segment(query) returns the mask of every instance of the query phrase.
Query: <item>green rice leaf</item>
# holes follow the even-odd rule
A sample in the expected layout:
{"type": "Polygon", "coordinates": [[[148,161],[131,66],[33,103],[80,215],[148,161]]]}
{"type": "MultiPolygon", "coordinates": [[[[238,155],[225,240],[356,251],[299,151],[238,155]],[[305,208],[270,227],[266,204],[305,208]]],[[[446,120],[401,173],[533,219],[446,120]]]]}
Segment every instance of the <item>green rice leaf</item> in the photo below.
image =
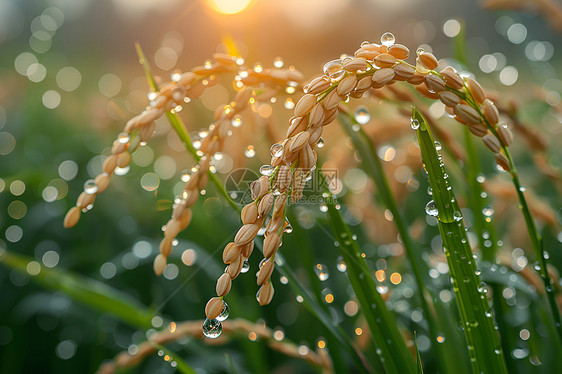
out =
{"type": "MultiPolygon", "coordinates": [[[[41,266],[39,273],[31,277],[36,282],[44,287],[63,292],[76,301],[102,313],[107,313],[132,326],[143,329],[151,328],[151,320],[154,316],[153,312],[127,294],[119,291],[102,282],[73,273],[67,270],[53,269],[41,266]]],[[[34,259],[7,251],[0,253],[0,262],[6,266],[14,269],[24,274],[29,275],[27,267],[34,259]]]]}
{"type": "Polygon", "coordinates": [[[473,373],[507,373],[502,350],[490,307],[487,298],[487,286],[482,282],[477,272],[475,263],[465,230],[462,215],[446,173],[442,160],[436,149],[433,137],[425,119],[417,109],[413,107],[412,121],[418,121],[417,135],[421,151],[422,159],[433,193],[434,200],[430,201],[426,208],[426,212],[431,215],[436,216],[448,263],[453,286],[470,357],[473,373]]]}

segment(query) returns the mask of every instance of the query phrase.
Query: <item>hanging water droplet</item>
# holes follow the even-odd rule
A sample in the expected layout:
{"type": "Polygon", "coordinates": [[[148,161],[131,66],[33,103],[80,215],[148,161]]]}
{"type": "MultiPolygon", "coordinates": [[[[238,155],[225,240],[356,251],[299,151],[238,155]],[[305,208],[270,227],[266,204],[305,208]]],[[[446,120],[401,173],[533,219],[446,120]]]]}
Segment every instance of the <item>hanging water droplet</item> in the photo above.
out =
{"type": "Polygon", "coordinates": [[[263,72],[263,65],[261,63],[257,62],[254,66],[253,70],[255,71],[253,72],[259,73],[263,72]]]}
{"type": "Polygon", "coordinates": [[[337,81],[343,77],[345,73],[345,71],[342,64],[340,59],[336,59],[338,60],[333,60],[329,62],[324,65],[323,70],[324,74],[328,76],[332,81],[337,81]]]}
{"type": "Polygon", "coordinates": [[[426,51],[422,48],[420,46],[416,51],[416,55],[418,56],[426,51]]]}
{"type": "Polygon", "coordinates": [[[114,173],[116,175],[121,176],[125,175],[129,172],[130,168],[130,165],[127,165],[127,166],[123,168],[117,167],[115,168],[114,173]]]}
{"type": "Polygon", "coordinates": [[[354,117],[358,124],[363,125],[369,122],[371,117],[367,107],[363,106],[359,106],[356,110],[354,114],[354,117]]]}
{"type": "Polygon", "coordinates": [[[442,144],[441,146],[440,142],[436,141],[434,141],[435,147],[437,151],[440,151],[442,148],[442,144]]]}
{"type": "Polygon", "coordinates": [[[242,124],[242,117],[240,115],[236,115],[232,118],[231,123],[231,125],[236,128],[240,127],[242,124]]]}
{"type": "Polygon", "coordinates": [[[328,210],[328,206],[325,204],[321,204],[320,207],[320,211],[323,212],[327,212],[328,210]]]}
{"type": "Polygon", "coordinates": [[[254,157],[256,153],[253,145],[249,145],[244,152],[245,156],[248,158],[252,158],[254,157]]]}
{"type": "Polygon", "coordinates": [[[250,269],[250,264],[248,260],[244,260],[243,265],[241,271],[241,273],[247,273],[250,269]]]}
{"type": "Polygon", "coordinates": [[[462,215],[460,211],[454,211],[453,216],[454,220],[457,222],[462,220],[463,219],[462,215]]]}
{"type": "Polygon", "coordinates": [[[314,270],[320,281],[326,281],[329,277],[329,272],[327,266],[323,264],[318,264],[314,266],[314,270]]]}
{"type": "Polygon", "coordinates": [[[284,232],[288,234],[292,233],[293,232],[293,228],[291,224],[287,219],[286,221],[286,225],[284,229],[284,232]]]}
{"type": "Polygon", "coordinates": [[[395,41],[395,37],[392,33],[388,32],[385,32],[381,37],[381,44],[387,47],[394,45],[395,41]]]}
{"type": "Polygon", "coordinates": [[[230,311],[228,304],[223,300],[223,308],[220,314],[216,318],[217,321],[221,322],[225,320],[229,317],[230,311]]]}
{"type": "Polygon", "coordinates": [[[203,334],[207,337],[213,339],[217,338],[221,335],[222,331],[222,325],[217,319],[213,319],[211,320],[207,318],[204,322],[202,330],[203,330],[203,334]]]}
{"type": "Polygon", "coordinates": [[[426,204],[425,210],[426,214],[431,215],[429,216],[437,217],[438,215],[438,209],[433,199],[426,204]]]}
{"type": "Polygon", "coordinates": [[[476,268],[475,271],[475,275],[479,276],[480,274],[481,276],[481,270],[478,268],[476,268]]]}
{"type": "Polygon", "coordinates": [[[319,139],[317,143],[318,148],[320,148],[324,147],[325,143],[323,139],[324,138],[319,138],[319,139]]]}
{"type": "Polygon", "coordinates": [[[410,124],[412,129],[415,130],[419,129],[420,125],[420,124],[419,120],[415,119],[412,118],[410,124]]]}
{"type": "Polygon", "coordinates": [[[274,57],[273,63],[274,67],[278,68],[282,68],[284,66],[284,62],[282,58],[280,57],[276,57],[275,59],[274,57]]]}
{"type": "Polygon", "coordinates": [[[93,179],[89,179],[91,180],[87,180],[84,184],[84,191],[88,194],[94,194],[98,191],[98,187],[96,183],[93,179]]]}
{"type": "Polygon", "coordinates": [[[265,176],[269,176],[273,173],[274,169],[271,165],[262,165],[259,170],[260,174],[264,175],[265,176]]]}
{"type": "Polygon", "coordinates": [[[272,145],[270,149],[270,152],[273,157],[280,157],[283,155],[284,147],[282,144],[276,143],[272,145]]]}

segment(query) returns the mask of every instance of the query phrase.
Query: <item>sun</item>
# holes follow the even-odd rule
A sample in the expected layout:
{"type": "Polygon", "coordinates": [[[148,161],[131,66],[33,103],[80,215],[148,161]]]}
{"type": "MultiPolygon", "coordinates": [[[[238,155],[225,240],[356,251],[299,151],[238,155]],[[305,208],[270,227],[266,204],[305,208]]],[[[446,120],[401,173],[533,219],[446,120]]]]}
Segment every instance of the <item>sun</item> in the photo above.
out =
{"type": "Polygon", "coordinates": [[[257,0],[207,0],[208,4],[215,10],[220,13],[230,15],[239,13],[248,8],[257,0]]]}

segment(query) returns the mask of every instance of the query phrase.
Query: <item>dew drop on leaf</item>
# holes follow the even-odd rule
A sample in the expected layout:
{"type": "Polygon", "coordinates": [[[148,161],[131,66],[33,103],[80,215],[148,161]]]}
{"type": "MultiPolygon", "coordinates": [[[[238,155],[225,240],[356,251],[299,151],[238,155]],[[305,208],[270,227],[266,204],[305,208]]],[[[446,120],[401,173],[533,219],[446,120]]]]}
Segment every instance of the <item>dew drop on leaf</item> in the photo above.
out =
{"type": "Polygon", "coordinates": [[[438,215],[438,210],[436,205],[434,201],[432,200],[426,204],[425,211],[428,215],[435,217],[439,216],[438,215]]]}

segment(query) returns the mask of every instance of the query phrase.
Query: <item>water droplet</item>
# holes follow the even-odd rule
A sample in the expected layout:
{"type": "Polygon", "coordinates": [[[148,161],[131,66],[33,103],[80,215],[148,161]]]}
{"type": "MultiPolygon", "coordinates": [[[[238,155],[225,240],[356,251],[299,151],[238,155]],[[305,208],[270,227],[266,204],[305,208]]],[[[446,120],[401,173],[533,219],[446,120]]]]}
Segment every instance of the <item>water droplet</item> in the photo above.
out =
{"type": "Polygon", "coordinates": [[[245,156],[248,158],[252,158],[254,157],[256,153],[253,145],[249,145],[245,151],[244,152],[245,156]]]}
{"type": "Polygon", "coordinates": [[[356,110],[354,114],[354,117],[358,124],[363,125],[369,122],[371,117],[369,112],[367,108],[364,106],[359,106],[356,110]]]}
{"type": "Polygon", "coordinates": [[[485,283],[483,282],[481,282],[478,286],[478,291],[481,293],[487,293],[488,291],[488,289],[485,283]]]}
{"type": "Polygon", "coordinates": [[[287,97],[284,103],[284,107],[289,110],[294,108],[295,106],[295,104],[292,98],[289,97],[288,99],[287,97]]]}
{"type": "Polygon", "coordinates": [[[522,186],[520,187],[519,188],[520,193],[521,192],[525,192],[526,191],[526,187],[522,186]]]}
{"type": "Polygon", "coordinates": [[[412,129],[415,130],[419,129],[420,125],[419,120],[415,119],[412,118],[410,124],[412,129]]]}
{"type": "Polygon", "coordinates": [[[286,225],[284,231],[285,233],[289,234],[293,232],[293,228],[291,224],[288,220],[287,218],[286,220],[286,225]]]}
{"type": "Polygon", "coordinates": [[[420,47],[420,49],[419,47],[416,51],[416,55],[418,56],[426,51],[424,49],[420,47]]]}
{"type": "Polygon", "coordinates": [[[130,141],[130,137],[129,134],[125,133],[126,132],[121,132],[118,136],[117,138],[118,142],[122,144],[126,144],[130,141]]]}
{"type": "Polygon", "coordinates": [[[247,273],[250,269],[250,264],[248,260],[244,260],[243,265],[241,271],[241,273],[247,273]]]}
{"type": "Polygon", "coordinates": [[[178,69],[171,74],[171,80],[175,82],[178,82],[181,78],[181,73],[178,69]]]}
{"type": "Polygon", "coordinates": [[[275,59],[274,57],[273,63],[274,67],[278,68],[282,68],[284,66],[284,62],[282,58],[280,57],[276,57],[275,59]]]}
{"type": "Polygon", "coordinates": [[[225,320],[229,317],[230,311],[228,304],[223,300],[223,308],[220,314],[216,318],[217,321],[221,322],[225,320]]]}
{"type": "Polygon", "coordinates": [[[392,33],[388,32],[385,32],[381,37],[381,44],[382,44],[387,47],[388,47],[392,46],[395,42],[395,37],[392,33]]]}
{"type": "Polygon", "coordinates": [[[236,115],[232,118],[231,123],[231,125],[236,128],[240,127],[242,124],[242,117],[240,115],[236,115]]]}
{"type": "Polygon", "coordinates": [[[115,168],[114,173],[115,175],[120,176],[126,175],[129,171],[130,169],[130,165],[127,165],[127,166],[123,168],[117,167],[115,168]]]}
{"type": "Polygon", "coordinates": [[[482,212],[484,216],[489,217],[491,217],[494,213],[495,212],[494,209],[488,206],[484,208],[483,208],[482,212]]]}
{"type": "Polygon", "coordinates": [[[320,207],[320,211],[323,212],[327,212],[328,210],[328,206],[325,204],[321,204],[320,207]]]}
{"type": "Polygon", "coordinates": [[[499,349],[495,349],[494,352],[496,355],[500,355],[501,354],[501,350],[499,349]]]}
{"type": "Polygon", "coordinates": [[[479,276],[480,274],[481,276],[481,270],[478,268],[476,268],[475,271],[475,275],[479,276]]]}
{"type": "Polygon", "coordinates": [[[343,77],[345,73],[342,63],[340,59],[336,59],[338,60],[333,60],[325,64],[323,68],[324,74],[328,76],[332,81],[337,81],[343,77]]]}
{"type": "Polygon", "coordinates": [[[462,215],[460,211],[456,211],[453,213],[453,217],[456,222],[461,221],[463,219],[462,215]]]}
{"type": "Polygon", "coordinates": [[[479,322],[475,320],[474,320],[467,322],[467,325],[474,328],[478,326],[479,324],[479,322]]]}
{"type": "Polygon", "coordinates": [[[273,157],[280,157],[283,155],[284,147],[282,144],[276,143],[272,145],[270,149],[270,152],[273,157]]]}
{"type": "Polygon", "coordinates": [[[314,266],[314,270],[320,281],[326,281],[329,277],[329,272],[327,266],[322,264],[318,264],[314,266]]]}
{"type": "Polygon", "coordinates": [[[273,173],[274,169],[271,165],[262,165],[259,170],[260,174],[264,175],[265,176],[269,176],[273,173]]]}
{"type": "Polygon", "coordinates": [[[213,339],[217,338],[221,335],[222,331],[222,325],[217,319],[213,319],[211,320],[207,318],[204,322],[202,330],[203,330],[203,334],[207,337],[213,339]]]}
{"type": "Polygon", "coordinates": [[[325,143],[323,139],[324,138],[319,138],[319,139],[317,143],[318,148],[320,148],[324,147],[325,143]]]}
{"type": "Polygon", "coordinates": [[[340,255],[339,259],[338,257],[337,270],[341,272],[345,272],[347,270],[347,266],[342,257],[340,255]]]}
{"type": "Polygon", "coordinates": [[[437,151],[440,151],[442,149],[442,145],[437,141],[434,141],[435,147],[437,151]]]}
{"type": "Polygon", "coordinates": [[[84,191],[88,194],[94,194],[98,191],[98,187],[96,183],[93,179],[89,179],[91,180],[87,180],[84,184],[84,191]]]}
{"type": "Polygon", "coordinates": [[[426,204],[425,211],[428,215],[435,217],[439,216],[438,215],[438,210],[436,205],[434,201],[432,200],[426,204]]]}
{"type": "Polygon", "coordinates": [[[147,96],[149,100],[149,101],[153,101],[154,100],[158,97],[158,93],[156,92],[149,92],[147,95],[147,96]]]}
{"type": "Polygon", "coordinates": [[[476,179],[478,183],[484,183],[486,179],[484,175],[483,174],[479,174],[481,175],[478,175],[476,179]]]}
{"type": "Polygon", "coordinates": [[[254,66],[253,70],[255,71],[253,72],[259,73],[263,72],[263,65],[261,63],[257,62],[254,66]]]}

